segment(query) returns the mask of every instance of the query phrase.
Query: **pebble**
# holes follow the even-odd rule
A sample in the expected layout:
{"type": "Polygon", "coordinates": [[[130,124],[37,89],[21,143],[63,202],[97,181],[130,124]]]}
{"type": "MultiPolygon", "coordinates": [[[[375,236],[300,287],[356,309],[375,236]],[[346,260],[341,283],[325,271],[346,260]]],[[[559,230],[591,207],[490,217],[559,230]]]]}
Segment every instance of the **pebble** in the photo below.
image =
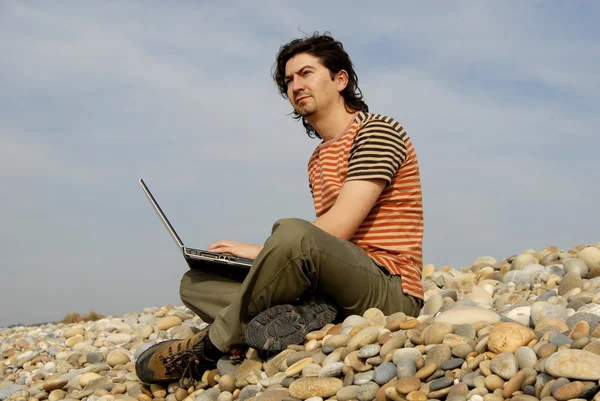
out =
{"type": "Polygon", "coordinates": [[[429,264],[423,283],[427,301],[417,319],[398,312],[386,317],[379,309],[371,308],[362,315],[351,315],[338,325],[332,324],[308,334],[305,342],[262,360],[259,354],[251,350],[242,364],[233,364],[228,356],[220,359],[216,370],[206,373],[196,387],[184,387],[176,380],[164,385],[141,386],[135,374],[134,362],[145,349],[160,341],[187,337],[207,325],[184,305],[147,308],[140,312],[88,322],[7,328],[0,331],[0,401],[59,401],[66,399],[89,401],[264,401],[299,400],[322,401],[334,397],[338,400],[421,401],[444,398],[450,401],[472,401],[600,399],[600,250],[597,245],[563,250],[551,246],[540,251],[530,250],[502,259],[487,257],[477,258],[471,266],[456,270],[448,266],[437,268],[429,264]]]}

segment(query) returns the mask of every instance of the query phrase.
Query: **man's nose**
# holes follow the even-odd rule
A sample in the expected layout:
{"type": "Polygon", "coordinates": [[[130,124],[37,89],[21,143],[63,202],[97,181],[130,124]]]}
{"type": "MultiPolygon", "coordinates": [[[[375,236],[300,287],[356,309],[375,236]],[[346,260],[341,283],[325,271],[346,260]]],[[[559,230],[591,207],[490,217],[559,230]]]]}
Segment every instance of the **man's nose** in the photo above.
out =
{"type": "Polygon", "coordinates": [[[291,87],[293,93],[296,93],[304,89],[304,84],[303,86],[302,80],[297,77],[292,78],[291,87]]]}

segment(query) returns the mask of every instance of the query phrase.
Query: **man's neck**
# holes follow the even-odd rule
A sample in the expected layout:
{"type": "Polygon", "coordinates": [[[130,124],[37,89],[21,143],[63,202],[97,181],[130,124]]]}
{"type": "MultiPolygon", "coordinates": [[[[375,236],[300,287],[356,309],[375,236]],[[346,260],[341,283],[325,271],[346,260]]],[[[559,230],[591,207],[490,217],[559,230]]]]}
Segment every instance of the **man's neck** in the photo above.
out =
{"type": "Polygon", "coordinates": [[[309,121],[322,138],[324,142],[334,139],[343,133],[343,132],[348,126],[352,120],[355,114],[354,112],[348,112],[344,106],[330,111],[327,115],[322,117],[316,116],[314,121],[309,121]]]}

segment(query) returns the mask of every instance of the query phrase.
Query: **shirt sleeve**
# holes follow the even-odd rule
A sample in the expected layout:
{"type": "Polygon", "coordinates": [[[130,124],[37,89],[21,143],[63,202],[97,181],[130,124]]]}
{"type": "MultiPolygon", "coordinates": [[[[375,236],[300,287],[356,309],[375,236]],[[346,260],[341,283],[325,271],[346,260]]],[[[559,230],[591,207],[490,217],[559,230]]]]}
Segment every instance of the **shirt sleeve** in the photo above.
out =
{"type": "Polygon", "coordinates": [[[391,183],[396,173],[405,160],[407,152],[405,142],[406,133],[401,126],[395,127],[389,123],[382,121],[370,121],[363,126],[359,131],[356,136],[350,151],[346,181],[372,179],[384,179],[387,185],[391,183]]]}

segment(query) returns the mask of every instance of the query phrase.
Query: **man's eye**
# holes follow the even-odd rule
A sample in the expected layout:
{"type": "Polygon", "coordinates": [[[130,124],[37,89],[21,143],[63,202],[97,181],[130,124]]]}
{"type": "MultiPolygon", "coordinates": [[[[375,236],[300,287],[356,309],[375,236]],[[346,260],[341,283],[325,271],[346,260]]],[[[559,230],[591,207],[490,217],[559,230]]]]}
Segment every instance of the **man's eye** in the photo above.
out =
{"type": "Polygon", "coordinates": [[[302,75],[305,76],[309,74],[310,73],[312,72],[310,71],[306,70],[308,71],[304,71],[302,75]]]}

